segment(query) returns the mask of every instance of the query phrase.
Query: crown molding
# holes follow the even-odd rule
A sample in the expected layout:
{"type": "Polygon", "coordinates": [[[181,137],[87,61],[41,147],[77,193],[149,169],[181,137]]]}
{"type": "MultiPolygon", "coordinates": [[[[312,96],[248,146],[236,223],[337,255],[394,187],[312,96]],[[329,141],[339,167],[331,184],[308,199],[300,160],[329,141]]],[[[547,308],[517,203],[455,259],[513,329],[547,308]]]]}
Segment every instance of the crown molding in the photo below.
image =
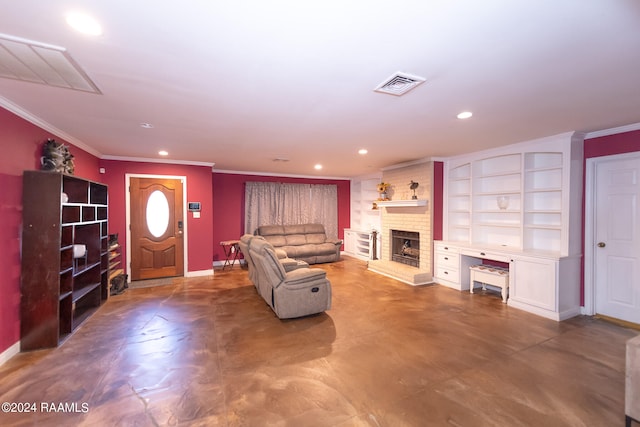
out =
{"type": "Polygon", "coordinates": [[[330,180],[342,180],[349,181],[353,178],[345,177],[317,176],[307,175],[286,174],[278,173],[261,172],[253,171],[246,171],[224,170],[218,169],[220,170],[214,170],[214,172],[219,173],[233,174],[242,175],[265,176],[281,177],[294,178],[311,179],[330,180]]]}
{"type": "Polygon", "coordinates": [[[209,167],[213,170],[215,163],[209,162],[189,161],[185,160],[165,159],[150,158],[138,157],[130,157],[120,156],[104,155],[99,158],[102,160],[125,161],[134,162],[153,163],[172,164],[194,166],[202,166],[209,167]]]}
{"type": "Polygon", "coordinates": [[[584,139],[589,139],[606,136],[638,130],[640,130],[640,123],[634,123],[636,124],[631,124],[613,128],[607,129],[591,132],[585,133],[584,139]]]}
{"type": "Polygon", "coordinates": [[[405,162],[388,166],[381,168],[382,171],[392,170],[411,166],[418,165],[434,161],[435,160],[431,157],[427,157],[419,159],[405,162]]]}

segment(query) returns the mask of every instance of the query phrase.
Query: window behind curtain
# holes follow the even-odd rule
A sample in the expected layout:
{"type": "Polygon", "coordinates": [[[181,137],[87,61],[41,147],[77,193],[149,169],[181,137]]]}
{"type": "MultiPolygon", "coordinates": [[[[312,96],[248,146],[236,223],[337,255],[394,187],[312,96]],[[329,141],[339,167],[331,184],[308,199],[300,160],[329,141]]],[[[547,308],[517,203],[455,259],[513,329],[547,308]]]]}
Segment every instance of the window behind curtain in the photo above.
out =
{"type": "Polygon", "coordinates": [[[279,183],[269,182],[247,182],[245,186],[245,233],[253,234],[260,225],[287,225],[313,223],[319,223],[324,225],[328,238],[337,238],[338,230],[337,219],[338,215],[337,202],[337,185],[279,183]]]}

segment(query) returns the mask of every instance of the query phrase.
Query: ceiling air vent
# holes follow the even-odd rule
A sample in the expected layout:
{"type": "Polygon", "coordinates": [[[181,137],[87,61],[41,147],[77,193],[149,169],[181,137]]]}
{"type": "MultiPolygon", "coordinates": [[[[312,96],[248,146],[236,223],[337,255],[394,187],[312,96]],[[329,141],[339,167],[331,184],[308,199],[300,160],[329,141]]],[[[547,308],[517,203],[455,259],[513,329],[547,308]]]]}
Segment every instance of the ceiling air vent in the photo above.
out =
{"type": "Polygon", "coordinates": [[[377,92],[400,96],[404,94],[424,82],[425,78],[401,72],[396,72],[373,90],[377,92]]]}
{"type": "Polygon", "coordinates": [[[100,94],[101,92],[75,61],[71,57],[65,48],[28,40],[0,33],[0,77],[36,83],[52,86],[100,94]]]}

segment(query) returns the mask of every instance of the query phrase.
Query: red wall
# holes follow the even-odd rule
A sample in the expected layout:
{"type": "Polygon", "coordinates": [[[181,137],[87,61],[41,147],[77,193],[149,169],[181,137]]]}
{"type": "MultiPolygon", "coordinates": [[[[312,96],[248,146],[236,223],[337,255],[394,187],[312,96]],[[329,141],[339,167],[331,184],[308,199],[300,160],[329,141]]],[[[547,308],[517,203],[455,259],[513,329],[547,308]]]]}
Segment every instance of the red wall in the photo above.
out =
{"type": "Polygon", "coordinates": [[[584,145],[584,157],[585,159],[609,155],[619,154],[640,151],[640,130],[639,130],[612,135],[594,138],[585,140],[584,145]]]}
{"type": "Polygon", "coordinates": [[[190,211],[186,213],[188,240],[188,265],[185,270],[192,272],[212,269],[212,256],[213,215],[211,167],[205,166],[177,165],[161,163],[150,163],[108,160],[101,160],[99,165],[105,169],[102,181],[109,186],[109,233],[118,233],[122,249],[123,260],[126,255],[125,251],[126,233],[125,174],[138,174],[180,176],[186,176],[187,182],[187,201],[201,201],[202,210],[200,218],[195,219],[190,211]]]}
{"type": "Polygon", "coordinates": [[[432,201],[433,223],[433,240],[442,240],[443,236],[443,206],[444,166],[444,162],[434,161],[434,173],[433,194],[432,201]]]}
{"type": "Polygon", "coordinates": [[[344,229],[350,227],[350,180],[337,180],[315,179],[280,177],[223,173],[213,172],[213,195],[214,217],[213,239],[214,247],[214,260],[221,261],[225,259],[223,249],[219,245],[219,241],[237,239],[244,233],[244,198],[246,182],[273,182],[319,184],[336,184],[338,194],[338,238],[344,238],[344,229]]]}
{"type": "Polygon", "coordinates": [[[22,174],[24,170],[39,170],[42,145],[49,137],[70,146],[70,151],[74,155],[75,175],[83,178],[99,181],[98,166],[98,159],[61,139],[0,107],[0,149],[3,153],[0,159],[0,238],[2,249],[0,260],[0,354],[20,339],[20,239],[22,215],[22,174]]]}

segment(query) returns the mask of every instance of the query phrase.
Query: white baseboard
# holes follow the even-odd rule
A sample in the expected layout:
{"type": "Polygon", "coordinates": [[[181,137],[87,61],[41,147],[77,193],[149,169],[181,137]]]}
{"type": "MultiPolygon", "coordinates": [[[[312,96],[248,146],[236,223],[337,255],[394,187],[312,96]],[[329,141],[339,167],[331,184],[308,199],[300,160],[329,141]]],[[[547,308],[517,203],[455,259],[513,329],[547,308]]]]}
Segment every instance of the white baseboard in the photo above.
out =
{"type": "Polygon", "coordinates": [[[195,271],[190,271],[185,273],[184,277],[196,277],[209,276],[214,275],[214,272],[213,267],[212,269],[195,271]]]}
{"type": "Polygon", "coordinates": [[[0,353],[0,366],[2,365],[9,360],[14,356],[20,352],[20,341],[18,341],[15,343],[6,350],[4,352],[0,353]]]}

